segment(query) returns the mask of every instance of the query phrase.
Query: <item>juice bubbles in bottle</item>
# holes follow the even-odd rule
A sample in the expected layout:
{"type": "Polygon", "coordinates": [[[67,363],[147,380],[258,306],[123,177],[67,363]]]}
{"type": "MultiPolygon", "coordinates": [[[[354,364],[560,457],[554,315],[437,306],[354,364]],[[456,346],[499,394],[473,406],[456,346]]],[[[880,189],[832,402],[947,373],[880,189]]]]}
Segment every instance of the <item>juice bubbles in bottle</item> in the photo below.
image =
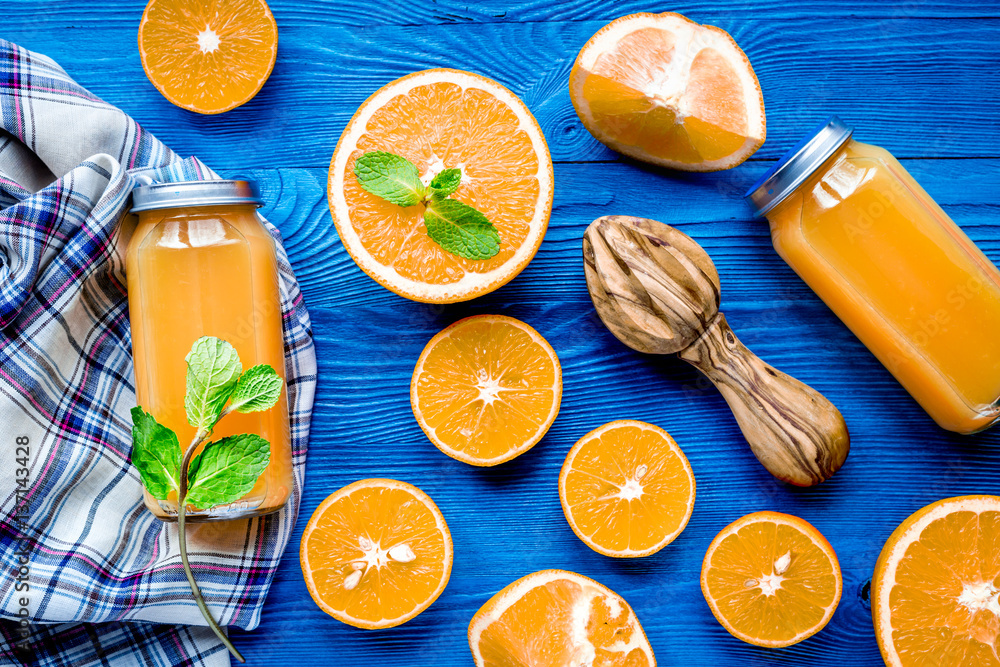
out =
{"type": "Polygon", "coordinates": [[[942,428],[961,433],[972,433],[990,426],[1000,415],[1000,272],[887,150],[852,140],[852,131],[835,116],[778,162],[747,194],[761,215],[768,217],[775,249],[873,353],[942,428]]]}
{"type": "MultiPolygon", "coordinates": [[[[184,406],[187,367],[185,358],[196,339],[211,335],[233,344],[244,368],[267,363],[285,378],[282,324],[275,246],[255,210],[261,203],[255,184],[245,181],[201,181],[144,186],[133,191],[133,209],[139,220],[128,246],[126,263],[137,403],[160,423],[176,432],[183,451],[195,436],[196,429],[188,423],[184,406]]],[[[279,402],[269,410],[245,414],[230,412],[214,429],[211,440],[242,433],[258,434],[271,444],[270,462],[252,490],[236,502],[209,510],[187,509],[188,520],[225,519],[265,514],[279,509],[286,502],[293,485],[286,390],[283,386],[279,402]]],[[[176,496],[161,502],[144,491],[146,506],[161,519],[176,519],[176,496]]]]}

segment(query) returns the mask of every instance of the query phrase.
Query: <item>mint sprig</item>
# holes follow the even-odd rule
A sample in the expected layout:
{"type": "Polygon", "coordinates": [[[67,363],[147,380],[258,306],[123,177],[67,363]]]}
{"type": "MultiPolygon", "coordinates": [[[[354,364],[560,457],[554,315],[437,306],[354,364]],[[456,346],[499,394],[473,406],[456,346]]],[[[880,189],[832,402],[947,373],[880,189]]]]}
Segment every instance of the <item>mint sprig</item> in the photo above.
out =
{"type": "Polygon", "coordinates": [[[131,409],[133,424],[132,433],[133,439],[132,460],[139,472],[144,486],[155,499],[166,500],[169,494],[179,490],[180,469],[182,456],[177,436],[172,430],[159,424],[152,415],[137,406],[131,409]]]}
{"type": "Polygon", "coordinates": [[[187,502],[197,507],[211,507],[231,503],[245,495],[251,490],[270,461],[270,447],[267,440],[255,434],[242,434],[224,438],[208,444],[201,453],[192,460],[189,469],[187,502]]]}
{"type": "Polygon", "coordinates": [[[425,188],[420,179],[417,167],[404,157],[386,152],[376,151],[364,154],[356,162],[354,172],[362,186],[368,191],[392,203],[405,207],[415,205],[421,201],[425,194],[425,188]]]}
{"type": "Polygon", "coordinates": [[[217,423],[231,412],[247,413],[271,409],[278,403],[284,382],[274,369],[267,365],[258,365],[244,371],[237,352],[229,342],[213,337],[204,337],[196,340],[186,358],[187,366],[185,408],[188,422],[198,430],[183,454],[176,434],[138,406],[132,409],[132,462],[138,470],[144,486],[154,498],[166,501],[171,493],[177,493],[179,544],[182,563],[194,597],[203,615],[215,633],[239,662],[246,662],[220,628],[210,613],[191,570],[187,555],[186,536],[186,506],[208,509],[234,502],[250,491],[270,462],[270,443],[257,434],[243,434],[225,437],[213,442],[207,441],[217,423]]]}
{"type": "Polygon", "coordinates": [[[447,251],[469,259],[489,259],[499,252],[500,238],[495,226],[479,211],[457,200],[451,199],[444,199],[436,202],[425,211],[424,220],[428,236],[447,251]]]}
{"type": "Polygon", "coordinates": [[[279,398],[284,382],[274,369],[268,365],[261,364],[250,368],[241,374],[230,397],[229,410],[244,413],[266,410],[273,406],[279,398]]]}
{"type": "Polygon", "coordinates": [[[417,166],[402,156],[382,151],[374,151],[363,155],[355,162],[354,173],[363,189],[376,196],[403,207],[424,205],[424,221],[428,237],[448,252],[471,260],[486,260],[498,254],[501,240],[496,226],[480,211],[458,200],[448,198],[458,190],[463,173],[457,168],[446,169],[437,174],[426,187],[420,179],[417,166]]]}
{"type": "Polygon", "coordinates": [[[455,192],[460,184],[462,175],[461,169],[455,168],[450,168],[442,171],[433,178],[428,186],[432,196],[442,198],[447,197],[455,192]]]}
{"type": "Polygon", "coordinates": [[[188,367],[186,381],[185,408],[189,424],[197,428],[199,433],[209,434],[220,416],[224,406],[235,388],[242,371],[242,366],[235,348],[227,342],[213,337],[203,337],[195,341],[186,359],[188,367]]]}

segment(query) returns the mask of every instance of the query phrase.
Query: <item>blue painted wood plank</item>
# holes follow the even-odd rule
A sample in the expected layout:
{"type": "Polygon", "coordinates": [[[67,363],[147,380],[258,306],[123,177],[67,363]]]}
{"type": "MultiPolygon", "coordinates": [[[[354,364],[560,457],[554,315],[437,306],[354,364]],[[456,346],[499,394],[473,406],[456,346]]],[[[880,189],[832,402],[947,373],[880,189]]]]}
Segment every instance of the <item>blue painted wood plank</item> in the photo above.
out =
{"type": "MultiPolygon", "coordinates": [[[[410,303],[381,288],[354,266],[337,239],[325,205],[325,169],[254,170],[270,203],[264,212],[283,229],[316,327],[321,379],[304,504],[306,515],[336,488],[365,477],[386,476],[413,482],[433,496],[449,521],[457,554],[450,587],[426,613],[395,631],[361,632],[329,619],[308,599],[294,552],[284,561],[257,632],[233,634],[253,664],[295,664],[336,649],[336,665],[361,666],[377,661],[408,667],[469,664],[465,633],[470,616],[494,592],[520,575],[557,566],[589,575],[619,591],[635,608],[663,665],[878,665],[880,660],[862,590],[887,535],[910,512],[934,500],[958,494],[997,491],[1000,437],[996,432],[963,438],[938,429],[897,383],[773,252],[765,223],[751,220],[738,194],[763,171],[763,165],[748,165],[718,174],[673,176],[631,164],[557,165],[557,189],[550,229],[535,261],[507,287],[471,303],[443,307],[410,303]],[[843,470],[821,487],[796,490],[773,480],[754,459],[720,395],[685,363],[633,353],[615,340],[594,315],[583,277],[579,238],[591,218],[623,212],[654,217],[678,226],[704,245],[721,271],[723,308],[739,336],[764,359],[821,390],[842,410],[852,432],[853,450],[843,470]],[[530,452],[495,469],[475,469],[447,458],[428,443],[411,414],[408,397],[411,368],[426,341],[443,326],[470,313],[500,312],[527,320],[552,342],[564,366],[565,393],[561,412],[549,434],[530,452]],[[836,547],[845,576],[844,598],[829,627],[799,646],[775,651],[756,648],[733,639],[715,621],[701,595],[698,580],[702,555],[717,531],[741,515],[766,508],[789,512],[813,522],[836,547]],[[604,422],[623,417],[647,420],[669,430],[688,454],[699,484],[693,520],[677,541],[653,557],[628,563],[593,553],[573,535],[562,514],[555,483],[566,452],[579,437],[604,422]]],[[[1000,260],[995,197],[1000,188],[1000,160],[923,160],[909,160],[905,165],[996,262],[1000,260]]],[[[295,541],[308,517],[300,517],[295,541]]]]}
{"type": "MultiPolygon", "coordinates": [[[[744,17],[751,13],[764,16],[774,21],[837,16],[848,18],[875,18],[891,20],[910,18],[995,18],[1000,14],[996,1],[968,0],[911,0],[875,3],[862,0],[802,0],[793,4],[780,0],[759,0],[750,5],[743,0],[687,0],[671,3],[642,0],[561,0],[555,3],[550,0],[440,0],[424,3],[371,2],[364,0],[312,0],[308,2],[277,1],[269,3],[280,23],[283,19],[307,23],[353,26],[412,25],[573,21],[608,21],[636,12],[675,12],[708,20],[713,18],[744,17]]],[[[61,21],[88,22],[97,19],[106,23],[125,23],[134,28],[129,12],[140,11],[145,3],[140,0],[115,0],[97,5],[81,3],[43,3],[36,0],[5,0],[5,11],[14,19],[31,16],[43,29],[61,21]]]]}
{"type": "MultiPolygon", "coordinates": [[[[620,158],[591,137],[583,128],[570,103],[567,85],[569,71],[580,48],[605,21],[566,21],[408,26],[393,25],[347,26],[338,23],[339,12],[283,13],[283,3],[273,3],[279,26],[279,56],[273,75],[256,98],[245,106],[220,116],[204,117],[172,106],[147,82],[134,41],[142,4],[134,0],[116,0],[117,14],[49,15],[37,23],[23,11],[5,25],[5,37],[54,57],[93,92],[123,108],[180,153],[197,155],[218,168],[327,165],[341,131],[361,102],[383,84],[415,70],[443,66],[472,70],[496,79],[520,95],[539,120],[555,161],[612,161],[620,158]]],[[[746,51],[760,79],[768,115],[768,140],[754,158],[773,161],[831,112],[862,127],[862,134],[901,157],[1000,157],[1000,133],[982,130],[1000,116],[1000,97],[983,92],[1000,89],[1000,19],[845,19],[834,11],[821,17],[781,21],[746,9],[737,16],[712,21],[730,32],[746,51]]]]}

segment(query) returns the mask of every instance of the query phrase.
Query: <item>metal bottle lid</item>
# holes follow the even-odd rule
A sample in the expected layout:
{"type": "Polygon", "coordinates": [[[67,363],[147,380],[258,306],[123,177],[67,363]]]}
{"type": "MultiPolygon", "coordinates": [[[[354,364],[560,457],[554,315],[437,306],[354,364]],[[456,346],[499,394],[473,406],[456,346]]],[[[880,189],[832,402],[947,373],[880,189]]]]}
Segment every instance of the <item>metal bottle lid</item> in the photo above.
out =
{"type": "Polygon", "coordinates": [[[159,183],[137,187],[132,192],[133,203],[132,212],[137,212],[158,209],[213,205],[227,205],[250,204],[260,207],[263,203],[257,183],[249,180],[209,180],[207,181],[188,181],[169,183],[159,183]]]}
{"type": "Polygon", "coordinates": [[[845,124],[836,116],[832,116],[788,152],[757,181],[744,196],[754,206],[757,216],[763,216],[792,193],[851,137],[853,129],[845,124]]]}

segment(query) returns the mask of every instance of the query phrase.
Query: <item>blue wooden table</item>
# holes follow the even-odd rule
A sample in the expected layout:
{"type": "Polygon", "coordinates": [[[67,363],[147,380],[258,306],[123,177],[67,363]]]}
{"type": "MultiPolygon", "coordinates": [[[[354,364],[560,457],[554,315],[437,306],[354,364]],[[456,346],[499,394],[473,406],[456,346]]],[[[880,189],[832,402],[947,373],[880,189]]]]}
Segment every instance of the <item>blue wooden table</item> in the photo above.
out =
{"type": "Polygon", "coordinates": [[[765,223],[753,220],[740,196],[770,163],[831,112],[856,126],[856,138],[890,149],[993,260],[1000,263],[1000,3],[975,1],[688,0],[674,4],[628,0],[433,0],[272,0],[280,36],[277,65],[260,94],[247,105],[218,117],[198,116],[172,106],[155,91],[143,73],[135,41],[143,0],[3,0],[3,37],[52,57],[91,91],[122,108],[181,154],[195,154],[227,176],[250,175],[263,183],[267,217],[281,228],[313,321],[321,370],[302,515],[256,631],[232,633],[251,665],[441,666],[470,664],[465,628],[476,609],[507,582],[542,568],[566,568],[592,577],[621,593],[635,608],[661,665],[880,665],[865,588],[882,545],[895,526],[913,511],[941,497],[1000,490],[1000,430],[968,438],[939,430],[872,356],[773,252],[765,223]],[[544,129],[555,164],[555,199],[549,230],[537,257],[518,278],[492,295],[446,308],[409,302],[381,288],[355,266],[339,242],[324,199],[327,165],[340,133],[359,104],[378,87],[403,74],[437,65],[472,70],[506,84],[526,102],[544,129]],[[580,245],[582,232],[593,218],[612,213],[652,217],[676,226],[702,243],[719,268],[723,310],[741,339],[765,360],[822,391],[843,411],[854,446],[846,465],[831,481],[807,490],[779,484],[754,460],[721,396],[683,362],[633,353],[610,335],[596,318],[585,288],[580,245]],[[731,171],[702,175],[667,172],[624,160],[595,141],[580,124],[566,92],[569,70],[581,45],[608,20],[636,11],[677,11],[730,32],[752,60],[763,89],[768,119],[768,141],[749,162],[731,171]],[[298,538],[311,512],[328,494],[357,479],[378,476],[410,481],[430,493],[445,514],[454,537],[455,559],[450,585],[430,609],[401,628],[372,632],[347,627],[319,611],[304,588],[297,556],[298,538]],[[565,388],[561,412],[547,436],[529,453],[494,469],[475,469],[444,456],[425,438],[410,412],[409,379],[419,352],[432,335],[456,319],[475,313],[505,313],[530,323],[553,344],[563,363],[565,388]],[[822,531],[839,554],[844,577],[843,599],[829,627],[796,647],[762,650],[734,639],[713,619],[697,583],[704,550],[720,528],[746,513],[766,508],[800,515],[822,531]],[[668,429],[685,451],[697,477],[698,495],[691,523],[673,544],[650,558],[624,562],[595,554],[572,534],[560,509],[556,478],[566,452],[580,436],[605,422],[623,418],[643,419],[668,429]]]}

